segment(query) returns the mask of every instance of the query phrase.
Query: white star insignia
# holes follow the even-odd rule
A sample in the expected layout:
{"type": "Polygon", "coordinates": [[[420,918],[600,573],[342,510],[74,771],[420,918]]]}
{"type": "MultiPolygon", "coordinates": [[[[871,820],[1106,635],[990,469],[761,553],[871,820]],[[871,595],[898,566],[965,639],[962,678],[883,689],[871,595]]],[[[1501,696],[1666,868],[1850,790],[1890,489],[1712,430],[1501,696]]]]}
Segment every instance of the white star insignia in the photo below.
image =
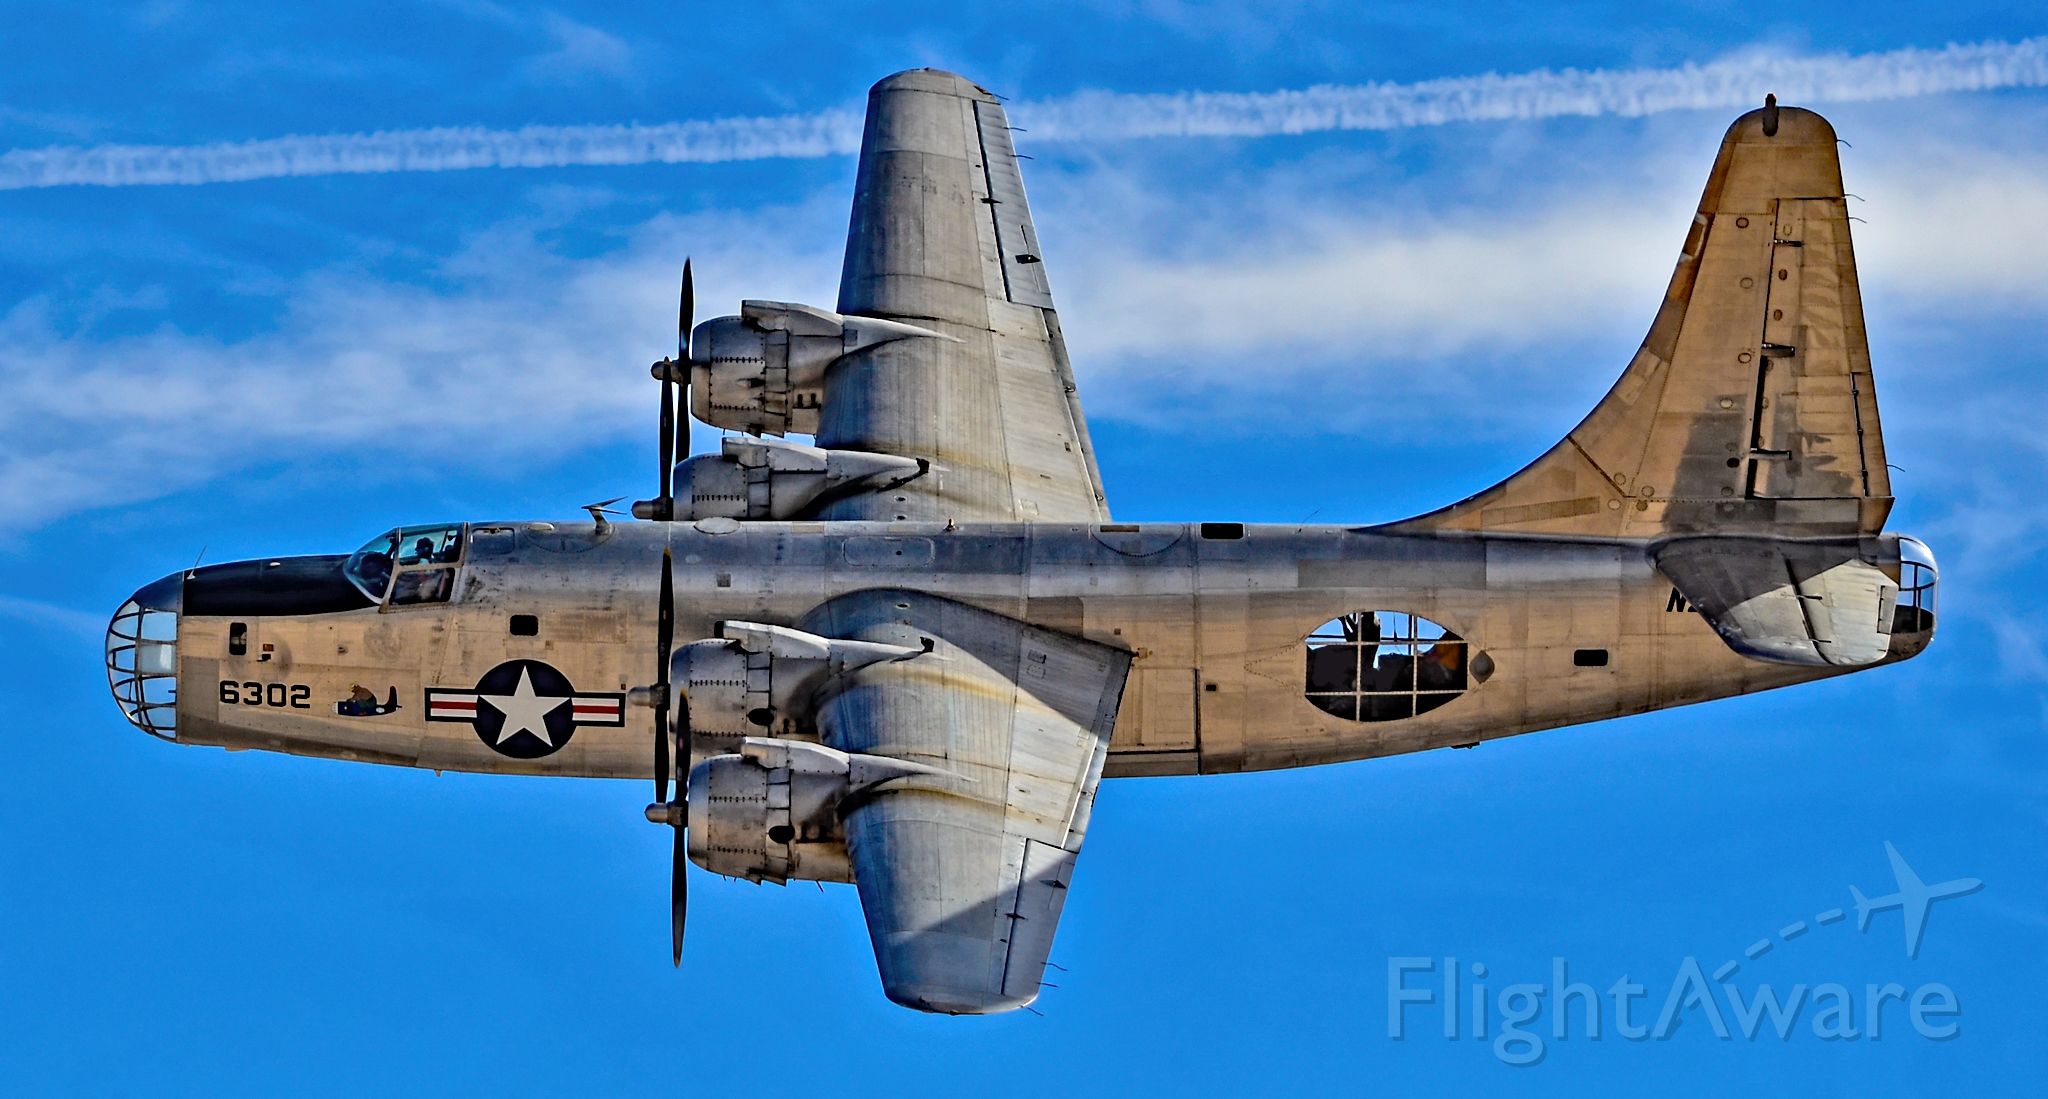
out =
{"type": "Polygon", "coordinates": [[[479,700],[488,704],[501,713],[504,719],[495,743],[501,745],[509,738],[523,731],[534,735],[550,748],[556,747],[547,729],[546,717],[571,700],[565,696],[550,697],[537,695],[532,688],[529,669],[522,667],[519,681],[512,695],[479,695],[479,700]]]}

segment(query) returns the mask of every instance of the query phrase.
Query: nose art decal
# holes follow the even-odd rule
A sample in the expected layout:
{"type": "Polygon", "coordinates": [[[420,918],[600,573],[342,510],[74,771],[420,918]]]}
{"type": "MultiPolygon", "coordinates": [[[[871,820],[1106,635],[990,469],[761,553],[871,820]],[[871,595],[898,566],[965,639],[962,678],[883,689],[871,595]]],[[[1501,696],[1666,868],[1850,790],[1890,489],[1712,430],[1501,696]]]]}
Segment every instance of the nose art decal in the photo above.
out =
{"type": "Polygon", "coordinates": [[[500,754],[519,759],[534,759],[550,755],[567,745],[579,726],[624,726],[623,693],[578,693],[563,672],[540,660],[517,659],[498,664],[469,689],[429,687],[425,692],[428,721],[469,723],[484,744],[500,754]]]}
{"type": "Polygon", "coordinates": [[[353,684],[348,698],[337,701],[334,705],[334,711],[338,716],[362,717],[387,715],[400,709],[396,685],[389,687],[386,700],[380,702],[376,693],[361,684],[353,684]]]}

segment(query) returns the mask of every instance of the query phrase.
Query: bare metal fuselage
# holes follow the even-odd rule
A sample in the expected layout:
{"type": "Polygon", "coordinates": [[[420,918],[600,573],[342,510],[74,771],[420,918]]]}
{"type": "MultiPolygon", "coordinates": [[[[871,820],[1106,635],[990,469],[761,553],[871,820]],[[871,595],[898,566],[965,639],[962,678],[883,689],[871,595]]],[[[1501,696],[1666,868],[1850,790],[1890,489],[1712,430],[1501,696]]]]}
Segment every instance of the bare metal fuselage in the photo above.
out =
{"type": "MultiPolygon", "coordinates": [[[[300,615],[182,616],[177,643],[178,741],[452,770],[646,778],[652,711],[626,706],[623,726],[582,728],[556,753],[528,761],[493,752],[468,724],[426,721],[429,689],[467,687],[506,659],[541,659],[566,674],[579,692],[623,692],[658,679],[651,652],[660,554],[674,552],[678,642],[712,636],[724,620],[790,625],[824,602],[849,592],[899,588],[943,596],[1133,653],[1107,768],[1108,775],[1192,774],[1303,766],[1445,747],[1783,686],[1837,671],[1759,662],[1733,653],[1698,614],[1687,612],[1641,542],[1487,535],[1393,534],[1366,528],[1212,524],[973,524],[707,523],[478,524],[449,603],[300,615]],[[1439,622],[1468,642],[1473,670],[1468,691],[1437,709],[1401,720],[1362,722],[1328,715],[1304,698],[1305,638],[1321,623],[1353,611],[1402,611],[1439,622]],[[336,705],[358,688],[399,705],[388,713],[344,716],[336,705]],[[512,616],[532,616],[531,634],[513,632],[512,616]],[[1599,649],[1604,661],[1588,667],[1580,654],[1599,649]]],[[[1900,637],[1888,659],[1910,657],[1926,640],[1900,637]]]]}

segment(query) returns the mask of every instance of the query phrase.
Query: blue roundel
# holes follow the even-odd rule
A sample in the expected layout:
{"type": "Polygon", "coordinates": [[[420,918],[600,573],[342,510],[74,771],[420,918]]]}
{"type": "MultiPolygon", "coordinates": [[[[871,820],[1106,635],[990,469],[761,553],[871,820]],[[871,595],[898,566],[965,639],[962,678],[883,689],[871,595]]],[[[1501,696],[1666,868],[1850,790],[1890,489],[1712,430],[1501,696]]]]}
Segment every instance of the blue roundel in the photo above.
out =
{"type": "Polygon", "coordinates": [[[469,723],[481,742],[499,754],[518,759],[535,759],[551,755],[567,745],[581,725],[623,726],[623,694],[578,692],[565,674],[541,660],[515,659],[500,663],[482,675],[473,688],[427,688],[427,720],[469,723]]]}

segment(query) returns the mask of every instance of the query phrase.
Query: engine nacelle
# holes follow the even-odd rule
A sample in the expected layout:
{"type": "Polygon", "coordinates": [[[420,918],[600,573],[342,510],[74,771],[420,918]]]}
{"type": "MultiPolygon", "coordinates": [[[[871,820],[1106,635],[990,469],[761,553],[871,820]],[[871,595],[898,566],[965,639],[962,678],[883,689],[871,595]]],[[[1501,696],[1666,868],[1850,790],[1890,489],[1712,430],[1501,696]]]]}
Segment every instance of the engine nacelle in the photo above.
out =
{"type": "Polygon", "coordinates": [[[806,507],[827,494],[864,481],[901,479],[918,476],[926,466],[918,459],[856,451],[832,450],[777,440],[729,437],[723,440],[720,454],[697,455],[678,465],[675,482],[675,517],[681,519],[724,517],[747,520],[784,520],[798,517],[806,507]]]}
{"type": "Polygon", "coordinates": [[[853,877],[838,808],[848,796],[882,782],[919,775],[944,775],[933,767],[882,757],[849,754],[819,745],[796,741],[750,737],[741,741],[738,753],[714,756],[697,764],[689,775],[687,848],[690,858],[705,869],[723,875],[780,884],[791,879],[851,882],[853,877]]]}
{"type": "Polygon", "coordinates": [[[864,317],[848,317],[814,307],[791,303],[745,300],[740,315],[717,318],[698,325],[691,340],[691,412],[705,423],[755,434],[816,433],[826,370],[839,357],[905,338],[949,338],[909,324],[864,317]]]}
{"type": "Polygon", "coordinates": [[[700,640],[679,647],[672,658],[670,680],[687,705],[692,739],[698,756],[734,751],[744,739],[768,734],[785,735],[808,728],[818,694],[835,678],[874,662],[919,656],[923,650],[879,643],[830,639],[781,626],[732,621],[719,624],[720,639],[700,640]]]}

